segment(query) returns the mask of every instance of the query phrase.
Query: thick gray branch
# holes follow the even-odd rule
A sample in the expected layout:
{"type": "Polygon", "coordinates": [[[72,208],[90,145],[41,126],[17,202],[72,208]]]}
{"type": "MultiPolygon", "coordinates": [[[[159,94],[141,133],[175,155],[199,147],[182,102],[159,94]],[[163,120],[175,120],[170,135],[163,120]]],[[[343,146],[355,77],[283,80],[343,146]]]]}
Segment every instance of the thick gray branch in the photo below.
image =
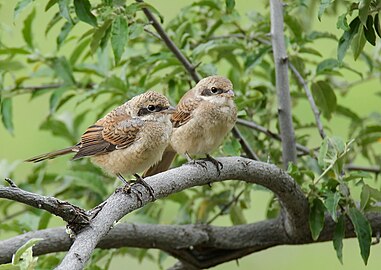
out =
{"type": "MultiPolygon", "coordinates": [[[[297,234],[300,231],[305,232],[307,226],[305,221],[308,214],[308,203],[304,195],[298,186],[289,175],[274,165],[269,164],[238,157],[230,157],[217,159],[224,165],[220,175],[218,174],[214,165],[206,162],[206,169],[198,165],[186,165],[146,178],[146,182],[151,185],[155,192],[156,198],[162,198],[174,193],[191,187],[230,179],[235,180],[242,180],[247,182],[259,184],[273,191],[278,197],[284,209],[284,214],[282,217],[282,225],[287,234],[290,238],[297,239],[305,236],[297,234]]],[[[140,202],[134,193],[126,194],[120,191],[113,194],[106,200],[105,204],[94,219],[91,221],[90,225],[78,234],[76,239],[58,269],[82,269],[99,241],[103,237],[109,232],[115,222],[130,212],[147,204],[150,200],[147,190],[140,186],[136,186],[142,194],[140,202]]]]}
{"type": "Polygon", "coordinates": [[[278,111],[279,123],[282,140],[282,155],[284,167],[287,168],[289,162],[296,163],[296,154],[295,137],[292,120],[290,95],[288,73],[288,59],[286,51],[283,30],[284,26],[283,21],[283,7],[281,1],[277,0],[270,0],[271,22],[271,32],[276,78],[276,86],[278,101],[278,111]]]}
{"type": "MultiPolygon", "coordinates": [[[[133,224],[125,223],[117,225],[98,243],[97,248],[107,249],[124,247],[157,248],[169,252],[189,266],[192,265],[198,268],[204,268],[242,257],[248,254],[278,245],[292,244],[305,244],[314,242],[309,235],[309,231],[306,227],[307,232],[297,232],[306,236],[296,241],[288,237],[283,228],[281,219],[275,219],[251,224],[228,227],[224,227],[201,225],[173,225],[133,224]]],[[[32,238],[43,238],[44,240],[40,242],[32,249],[35,256],[68,250],[73,240],[66,234],[65,228],[61,228],[47,229],[28,233],[0,242],[0,264],[9,262],[13,254],[19,247],[32,238]]],[[[326,216],[325,226],[317,242],[332,241],[335,224],[330,217],[326,216]]],[[[381,213],[367,213],[367,217],[372,227],[373,236],[377,235],[381,226],[381,213]]],[[[345,237],[355,237],[352,224],[347,220],[345,237]]],[[[171,268],[175,270],[184,268],[171,268]]],[[[182,266],[178,263],[177,267],[182,266]]]]}

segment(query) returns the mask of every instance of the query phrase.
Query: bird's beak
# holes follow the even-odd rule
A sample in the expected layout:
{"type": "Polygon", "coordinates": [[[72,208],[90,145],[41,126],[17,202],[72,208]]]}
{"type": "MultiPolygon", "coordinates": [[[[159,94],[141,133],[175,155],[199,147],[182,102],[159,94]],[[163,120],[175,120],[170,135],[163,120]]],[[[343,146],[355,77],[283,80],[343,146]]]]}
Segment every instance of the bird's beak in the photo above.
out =
{"type": "Polygon", "coordinates": [[[168,114],[173,114],[176,110],[176,108],[172,106],[170,106],[165,110],[162,112],[168,114]]]}
{"type": "Polygon", "coordinates": [[[230,97],[234,97],[235,95],[234,91],[235,90],[231,89],[227,91],[226,94],[226,95],[230,97]]]}

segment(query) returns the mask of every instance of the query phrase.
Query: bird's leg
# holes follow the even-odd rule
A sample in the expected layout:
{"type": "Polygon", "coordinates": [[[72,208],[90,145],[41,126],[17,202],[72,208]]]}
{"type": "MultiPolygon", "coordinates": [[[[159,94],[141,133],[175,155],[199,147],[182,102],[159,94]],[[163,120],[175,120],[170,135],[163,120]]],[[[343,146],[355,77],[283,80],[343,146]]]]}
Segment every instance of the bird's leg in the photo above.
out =
{"type": "Polygon", "coordinates": [[[219,161],[214,158],[208,154],[206,154],[206,156],[205,160],[208,161],[209,161],[214,164],[217,170],[218,174],[219,176],[220,174],[220,173],[223,168],[223,164],[219,161]]]}
{"type": "Polygon", "coordinates": [[[139,174],[135,174],[133,175],[137,178],[136,179],[135,183],[138,183],[144,186],[148,191],[150,195],[153,199],[155,198],[154,194],[154,190],[153,189],[149,184],[144,181],[143,176],[142,178],[139,174]]]}
{"type": "Polygon", "coordinates": [[[197,165],[199,165],[205,169],[206,169],[206,162],[203,160],[196,160],[191,157],[188,152],[185,152],[185,156],[188,162],[188,164],[197,165]]]}
{"type": "Polygon", "coordinates": [[[131,186],[129,182],[119,173],[117,173],[116,176],[117,176],[119,180],[121,180],[124,185],[123,190],[124,192],[129,193],[130,193],[131,189],[131,186]]]}

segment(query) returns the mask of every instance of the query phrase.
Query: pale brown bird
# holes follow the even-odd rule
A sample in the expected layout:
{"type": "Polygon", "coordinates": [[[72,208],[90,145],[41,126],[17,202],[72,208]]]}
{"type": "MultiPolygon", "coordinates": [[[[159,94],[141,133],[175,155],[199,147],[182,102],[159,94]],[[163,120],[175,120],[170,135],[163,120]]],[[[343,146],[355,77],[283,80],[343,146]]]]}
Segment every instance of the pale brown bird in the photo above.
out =
{"type": "Polygon", "coordinates": [[[26,160],[28,162],[38,162],[74,152],[73,160],[79,159],[85,157],[90,157],[91,161],[103,169],[108,173],[116,176],[125,183],[128,190],[130,186],[127,181],[123,178],[122,174],[133,174],[141,184],[145,185],[153,197],[153,191],[138,174],[151,166],[161,160],[164,151],[168,145],[172,131],[172,125],[170,119],[170,114],[174,112],[175,108],[170,106],[168,99],[161,94],[151,91],[149,91],[140,95],[136,96],[122,105],[116,108],[97,121],[94,125],[90,126],[81,137],[80,142],[73,146],[63,149],[36,156],[26,160]]]}
{"type": "Polygon", "coordinates": [[[169,147],[165,150],[162,160],[145,172],[145,176],[153,175],[160,172],[167,170],[170,166],[176,154],[184,154],[187,158],[189,162],[193,160],[189,155],[206,155],[208,161],[212,161],[216,166],[219,172],[221,164],[209,155],[214,150],[222,143],[225,136],[233,127],[236,121],[237,115],[237,110],[233,99],[234,95],[233,86],[230,80],[221,76],[211,76],[201,80],[181,98],[175,112],[171,118],[173,125],[173,131],[169,147]]]}

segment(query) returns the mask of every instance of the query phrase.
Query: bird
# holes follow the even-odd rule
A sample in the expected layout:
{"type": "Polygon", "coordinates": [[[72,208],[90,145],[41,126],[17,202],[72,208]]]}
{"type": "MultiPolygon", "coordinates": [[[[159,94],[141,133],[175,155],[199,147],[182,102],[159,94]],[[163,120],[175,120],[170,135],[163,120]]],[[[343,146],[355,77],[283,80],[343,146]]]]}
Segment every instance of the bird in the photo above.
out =
{"type": "Polygon", "coordinates": [[[176,154],[181,154],[185,156],[189,162],[197,163],[190,155],[206,155],[206,160],[211,161],[216,167],[219,174],[222,168],[222,164],[213,158],[210,154],[213,151],[222,143],[225,136],[234,127],[237,117],[237,109],[234,100],[234,92],[232,82],[228,79],[222,76],[214,75],[205,78],[199,81],[193,88],[186,92],[180,100],[171,118],[173,129],[169,145],[165,151],[162,160],[158,163],[150,167],[143,175],[146,177],[168,170],[176,154]]]}
{"type": "Polygon", "coordinates": [[[143,179],[138,173],[142,172],[154,164],[161,160],[163,152],[169,144],[172,131],[172,125],[170,119],[170,114],[174,113],[175,108],[171,106],[168,99],[162,94],[152,91],[148,91],[144,93],[136,96],[108,113],[102,118],[86,129],[77,144],[63,149],[36,156],[25,160],[27,162],[39,162],[48,159],[52,159],[58,156],[75,153],[72,160],[76,160],[85,157],[90,157],[90,160],[109,174],[117,176],[125,185],[126,190],[130,190],[131,186],[122,175],[128,174],[132,174],[136,177],[136,181],[144,185],[149,191],[153,198],[153,190],[143,179]]]}

